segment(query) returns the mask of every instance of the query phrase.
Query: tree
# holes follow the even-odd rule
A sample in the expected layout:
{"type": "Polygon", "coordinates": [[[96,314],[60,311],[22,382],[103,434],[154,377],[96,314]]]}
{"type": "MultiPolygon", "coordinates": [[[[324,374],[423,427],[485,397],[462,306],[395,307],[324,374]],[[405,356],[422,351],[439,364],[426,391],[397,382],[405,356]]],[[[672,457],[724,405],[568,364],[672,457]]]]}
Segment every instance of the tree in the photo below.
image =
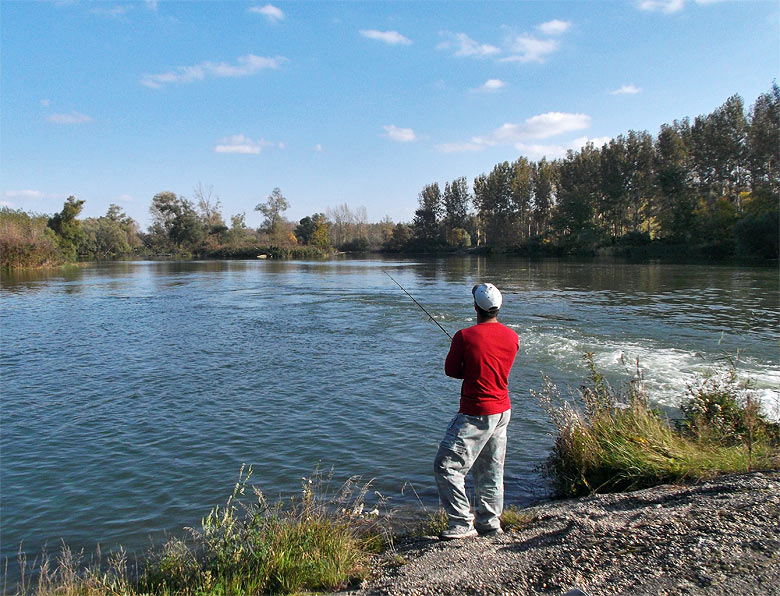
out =
{"type": "Polygon", "coordinates": [[[231,226],[224,235],[226,242],[234,249],[247,245],[254,240],[252,232],[246,227],[246,214],[243,212],[231,216],[231,226]]]}
{"type": "Polygon", "coordinates": [[[59,246],[66,260],[76,260],[79,245],[83,243],[85,236],[80,223],[76,218],[83,208],[84,200],[78,200],[73,196],[69,196],[66,200],[61,212],[52,216],[48,221],[47,226],[53,230],[57,236],[59,246]]]}
{"type": "Polygon", "coordinates": [[[551,163],[547,162],[544,157],[538,162],[533,165],[533,218],[536,235],[540,236],[545,234],[548,226],[548,222],[554,199],[554,193],[556,170],[555,162],[551,163]]]}
{"type": "Polygon", "coordinates": [[[531,204],[533,196],[533,168],[531,163],[525,157],[521,157],[512,164],[512,173],[510,183],[512,210],[518,225],[519,240],[527,240],[531,233],[531,204]]]}
{"type": "Polygon", "coordinates": [[[82,228],[84,232],[84,239],[79,249],[80,254],[85,254],[98,259],[114,258],[132,253],[134,249],[140,245],[137,222],[122,212],[121,208],[115,204],[111,204],[105,216],[97,218],[88,218],[82,222],[82,228]]]}
{"type": "Polygon", "coordinates": [[[600,171],[600,151],[589,143],[578,152],[569,151],[565,159],[559,163],[558,195],[554,218],[554,225],[557,233],[564,243],[578,248],[590,248],[593,240],[592,235],[594,209],[601,190],[600,171]]]}
{"type": "Polygon", "coordinates": [[[482,174],[474,179],[474,203],[477,210],[478,219],[487,245],[500,248],[512,245],[516,239],[514,227],[516,216],[512,194],[513,167],[506,161],[496,165],[488,175],[482,174]]]}
{"type": "Polygon", "coordinates": [[[693,189],[690,182],[691,174],[688,164],[689,157],[679,123],[675,122],[672,126],[662,125],[655,143],[655,196],[653,212],[659,226],[659,235],[676,241],[690,239],[693,230],[694,210],[693,189]]]}
{"type": "Polygon", "coordinates": [[[699,195],[708,202],[707,210],[712,210],[714,201],[725,196],[738,207],[739,193],[746,189],[746,151],[747,123],[744,113],[744,105],[741,97],[735,94],[709,115],[697,117],[691,129],[691,152],[699,186],[699,195]]]}
{"type": "Polygon", "coordinates": [[[465,230],[468,224],[468,217],[469,205],[471,198],[466,177],[461,177],[451,182],[446,182],[443,195],[443,209],[444,213],[443,224],[445,235],[449,234],[452,230],[459,229],[465,230]]]}
{"type": "Polygon", "coordinates": [[[221,211],[221,200],[214,192],[213,186],[204,187],[200,181],[193,191],[194,198],[197,203],[201,218],[205,227],[206,233],[210,235],[215,234],[220,234],[228,229],[224,221],[221,211]]]}
{"type": "Polygon", "coordinates": [[[289,207],[289,203],[283,195],[278,187],[275,187],[264,203],[258,204],[255,208],[256,211],[260,211],[265,217],[262,226],[267,233],[273,237],[279,236],[282,231],[284,220],[283,214],[289,207]]]}
{"type": "Polygon", "coordinates": [[[464,228],[455,228],[447,230],[445,239],[449,245],[458,248],[467,248],[471,246],[471,236],[464,228]]]}
{"type": "Polygon", "coordinates": [[[408,246],[412,239],[412,227],[403,223],[398,223],[393,229],[391,238],[386,242],[385,247],[388,250],[397,252],[403,250],[408,246]]]}
{"type": "Polygon", "coordinates": [[[323,239],[327,245],[327,222],[324,213],[316,213],[312,216],[307,216],[301,219],[295,229],[295,235],[299,243],[306,245],[312,244],[324,246],[323,239]]]}
{"type": "Polygon", "coordinates": [[[778,259],[780,255],[780,212],[777,197],[769,188],[763,187],[751,194],[747,192],[742,202],[744,206],[745,216],[734,226],[734,234],[738,253],[744,256],[755,257],[766,259],[778,259]]]}
{"type": "Polygon", "coordinates": [[[775,81],[770,91],[759,96],[751,109],[747,133],[748,148],[747,153],[752,189],[766,188],[775,193],[780,193],[780,88],[775,81]]]}
{"type": "Polygon", "coordinates": [[[178,250],[194,250],[203,238],[206,230],[192,203],[182,197],[177,197],[172,191],[164,191],[154,195],[150,209],[153,219],[150,229],[158,249],[166,247],[178,250]]]}
{"type": "Polygon", "coordinates": [[[415,212],[413,224],[415,238],[426,246],[431,246],[437,244],[440,239],[440,220],[442,212],[442,196],[438,183],[434,183],[425,186],[418,196],[419,207],[415,212]]]}
{"type": "Polygon", "coordinates": [[[322,248],[326,248],[330,246],[329,235],[329,227],[326,219],[323,214],[316,214],[320,217],[315,217],[315,226],[310,240],[311,244],[322,248]]]}
{"type": "Polygon", "coordinates": [[[326,217],[330,224],[330,238],[334,246],[341,248],[343,245],[352,240],[352,230],[354,217],[346,202],[333,208],[328,207],[326,210],[326,217]]]}

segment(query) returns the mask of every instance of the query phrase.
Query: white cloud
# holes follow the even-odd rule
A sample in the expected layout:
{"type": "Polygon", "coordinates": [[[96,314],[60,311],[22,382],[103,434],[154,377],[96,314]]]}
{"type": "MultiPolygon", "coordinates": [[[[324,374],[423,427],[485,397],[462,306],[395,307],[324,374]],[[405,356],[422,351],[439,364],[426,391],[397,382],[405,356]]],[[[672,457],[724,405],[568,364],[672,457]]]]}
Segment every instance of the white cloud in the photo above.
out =
{"type": "Polygon", "coordinates": [[[499,79],[489,79],[479,87],[472,91],[479,92],[495,92],[505,87],[506,83],[499,79]]]}
{"type": "Polygon", "coordinates": [[[383,127],[387,134],[386,136],[392,140],[400,142],[410,142],[416,140],[416,136],[412,128],[400,128],[394,125],[385,125],[383,127]]]}
{"type": "Polygon", "coordinates": [[[43,107],[49,107],[51,103],[49,99],[42,99],[41,98],[40,103],[43,107]]]}
{"type": "Polygon", "coordinates": [[[4,196],[10,199],[23,199],[27,200],[32,199],[40,199],[44,198],[44,194],[37,190],[28,190],[11,190],[5,191],[4,196]]]}
{"type": "Polygon", "coordinates": [[[641,10],[655,12],[661,12],[668,14],[678,12],[684,8],[684,0],[640,0],[639,5],[638,5],[641,10]]]}
{"type": "Polygon", "coordinates": [[[111,18],[118,18],[123,16],[129,12],[130,8],[129,6],[117,5],[112,6],[100,6],[93,8],[91,12],[94,14],[111,18]]]}
{"type": "Polygon", "coordinates": [[[14,206],[11,202],[7,201],[0,200],[0,207],[2,207],[13,208],[14,206]]]}
{"type": "Polygon", "coordinates": [[[590,125],[591,119],[589,115],[577,113],[549,112],[528,118],[521,124],[506,123],[492,133],[491,139],[495,142],[520,142],[530,139],[544,139],[568,132],[585,129],[590,125]]]}
{"type": "Polygon", "coordinates": [[[278,22],[284,19],[284,14],[282,10],[277,7],[270,4],[261,7],[259,6],[255,6],[248,9],[252,13],[260,14],[267,18],[271,22],[278,22]]]}
{"type": "Polygon", "coordinates": [[[78,112],[74,110],[70,113],[58,113],[50,114],[47,118],[48,121],[56,124],[63,124],[67,125],[74,124],[81,124],[89,122],[93,119],[89,116],[78,112]]]}
{"type": "Polygon", "coordinates": [[[123,202],[131,202],[135,199],[131,196],[133,195],[125,194],[121,194],[117,199],[118,201],[123,202]]]}
{"type": "Polygon", "coordinates": [[[536,28],[542,33],[549,36],[554,35],[559,35],[569,30],[571,26],[571,22],[559,20],[555,19],[538,25],[536,28]]]}
{"type": "Polygon", "coordinates": [[[408,45],[413,44],[411,40],[403,35],[395,31],[362,30],[360,30],[360,34],[366,38],[380,41],[392,45],[408,45]]]}
{"type": "Polygon", "coordinates": [[[158,0],[145,0],[145,3],[147,7],[151,10],[156,12],[158,8],[158,0]]]}
{"type": "Polygon", "coordinates": [[[506,123],[485,137],[474,137],[468,142],[440,144],[436,146],[437,150],[444,153],[480,151],[486,147],[500,145],[514,145],[518,151],[527,152],[529,156],[542,155],[564,155],[568,147],[564,145],[545,145],[529,143],[528,141],[541,140],[570,132],[584,129],[590,126],[591,118],[587,114],[555,112],[550,112],[530,117],[520,124],[506,123]]]}
{"type": "Polygon", "coordinates": [[[609,92],[612,95],[630,95],[637,94],[641,92],[641,88],[637,87],[633,84],[627,84],[629,85],[624,85],[617,89],[609,92]]]}
{"type": "Polygon", "coordinates": [[[449,41],[445,41],[437,45],[437,49],[455,49],[454,55],[461,57],[470,56],[485,57],[497,54],[501,52],[500,48],[487,44],[480,44],[463,33],[442,32],[442,35],[449,37],[449,41]]]}
{"type": "Polygon", "coordinates": [[[178,67],[174,70],[166,73],[145,75],[141,78],[141,84],[151,88],[160,89],[166,84],[183,83],[189,83],[206,79],[207,77],[230,78],[248,76],[265,69],[277,69],[287,59],[279,56],[272,58],[250,54],[239,57],[236,64],[205,62],[197,65],[178,67]]]}
{"type": "Polygon", "coordinates": [[[274,143],[261,139],[256,141],[241,134],[224,138],[220,140],[213,150],[217,153],[232,154],[259,154],[264,147],[274,146],[274,143]]]}
{"type": "Polygon", "coordinates": [[[321,144],[316,144],[314,147],[314,151],[317,152],[322,152],[323,150],[323,148],[321,144]]]}
{"type": "Polygon", "coordinates": [[[560,45],[558,41],[553,39],[541,39],[528,34],[521,34],[509,42],[509,49],[511,55],[501,60],[503,62],[518,62],[522,63],[537,62],[541,63],[545,61],[548,56],[559,49],[560,45]]]}

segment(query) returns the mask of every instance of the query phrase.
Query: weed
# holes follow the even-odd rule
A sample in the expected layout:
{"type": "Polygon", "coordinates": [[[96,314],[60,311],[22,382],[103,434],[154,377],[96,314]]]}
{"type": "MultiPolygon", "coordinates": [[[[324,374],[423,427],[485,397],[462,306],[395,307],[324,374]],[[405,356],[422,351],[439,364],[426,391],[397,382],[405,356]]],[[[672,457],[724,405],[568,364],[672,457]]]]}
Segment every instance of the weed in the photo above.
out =
{"type": "Polygon", "coordinates": [[[557,388],[543,375],[544,390],[534,393],[548,413],[557,430],[554,446],[545,468],[560,496],[574,496],[594,492],[631,490],[663,483],[710,477],[719,473],[749,471],[756,466],[765,468],[777,465],[777,444],[770,439],[775,426],[763,424],[754,401],[741,401],[734,383],[708,382],[693,392],[699,401],[689,407],[685,430],[674,428],[664,416],[650,408],[639,368],[622,391],[614,390],[596,369],[591,354],[585,354],[584,361],[589,372],[588,381],[578,390],[578,398],[584,409],[584,413],[569,401],[563,400],[557,388]],[[726,435],[735,440],[724,442],[726,435]]]}
{"type": "Polygon", "coordinates": [[[505,508],[500,518],[502,527],[504,531],[510,531],[524,527],[531,523],[535,519],[533,515],[516,508],[517,507],[509,506],[511,507],[505,508]]]}
{"type": "Polygon", "coordinates": [[[106,565],[101,565],[99,550],[96,564],[83,568],[81,552],[75,555],[63,544],[55,566],[46,554],[31,566],[37,570],[37,586],[33,587],[24,572],[30,567],[21,557],[22,579],[16,594],[27,596],[72,595],[96,596],[121,595],[202,596],[236,594],[289,594],[313,590],[335,590],[368,576],[371,558],[386,544],[384,521],[375,510],[364,513],[364,502],[371,485],[354,476],[331,495],[328,488],[333,473],[324,478],[317,470],[312,477],[303,479],[301,494],[283,503],[268,504],[261,491],[247,485],[253,470],[241,468],[238,481],[224,506],[213,508],[196,529],[190,529],[187,539],[171,538],[159,550],[150,552],[137,572],[129,570],[127,554],[121,549],[107,557],[106,565]]]}

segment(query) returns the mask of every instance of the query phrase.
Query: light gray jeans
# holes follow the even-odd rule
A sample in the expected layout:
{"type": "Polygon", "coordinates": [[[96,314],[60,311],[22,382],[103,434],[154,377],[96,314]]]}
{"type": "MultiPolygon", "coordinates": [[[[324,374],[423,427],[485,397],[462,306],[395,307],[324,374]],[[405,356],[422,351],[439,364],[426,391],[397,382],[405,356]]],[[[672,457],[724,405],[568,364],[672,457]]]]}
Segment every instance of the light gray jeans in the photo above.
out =
{"type": "Polygon", "coordinates": [[[510,410],[500,414],[477,416],[458,414],[453,418],[440,445],[434,463],[434,472],[442,505],[448,517],[450,527],[475,525],[478,530],[486,531],[500,527],[499,517],[503,509],[503,474],[506,445],[506,433],[511,414],[510,410]],[[465,491],[465,477],[471,469],[473,475],[476,497],[476,521],[470,510],[470,504],[465,491]]]}

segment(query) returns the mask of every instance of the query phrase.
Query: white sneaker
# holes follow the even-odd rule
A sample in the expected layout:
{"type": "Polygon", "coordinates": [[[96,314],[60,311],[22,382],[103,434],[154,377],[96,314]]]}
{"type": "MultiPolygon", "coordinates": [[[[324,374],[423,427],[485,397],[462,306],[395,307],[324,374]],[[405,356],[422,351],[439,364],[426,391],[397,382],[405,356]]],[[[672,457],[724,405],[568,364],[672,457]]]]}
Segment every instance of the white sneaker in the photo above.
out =
{"type": "Polygon", "coordinates": [[[454,526],[442,531],[439,536],[441,540],[454,540],[475,537],[479,534],[473,526],[454,526]]]}

